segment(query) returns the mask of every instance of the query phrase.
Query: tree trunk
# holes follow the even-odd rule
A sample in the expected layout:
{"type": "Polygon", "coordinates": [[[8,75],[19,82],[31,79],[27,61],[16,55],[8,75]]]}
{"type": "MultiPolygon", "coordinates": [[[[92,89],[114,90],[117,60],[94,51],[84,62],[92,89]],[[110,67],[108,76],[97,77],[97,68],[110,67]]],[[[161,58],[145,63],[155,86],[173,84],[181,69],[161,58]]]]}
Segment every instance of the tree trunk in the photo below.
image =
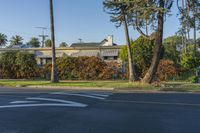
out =
{"type": "Polygon", "coordinates": [[[196,58],[197,46],[197,36],[196,32],[197,30],[196,25],[196,21],[195,12],[195,10],[193,14],[194,20],[194,58],[196,58]]]}
{"type": "Polygon", "coordinates": [[[186,54],[187,52],[187,38],[186,31],[185,18],[186,13],[185,12],[185,0],[182,0],[182,44],[186,54]]]}
{"type": "MultiPolygon", "coordinates": [[[[162,48],[163,34],[164,18],[164,13],[161,11],[159,11],[157,16],[158,20],[158,28],[156,33],[155,46],[154,53],[151,65],[148,71],[142,81],[145,83],[152,83],[152,82],[156,75],[157,70],[159,65],[161,54],[162,48]]],[[[164,0],[160,0],[159,4],[160,8],[163,8],[164,10],[164,2],[165,4],[164,0]]]]}
{"type": "Polygon", "coordinates": [[[129,82],[137,81],[138,79],[138,77],[136,73],[135,64],[133,59],[133,55],[132,57],[133,53],[131,47],[129,35],[129,32],[127,23],[125,14],[123,10],[122,8],[122,10],[123,20],[125,33],[126,41],[128,52],[128,56],[129,70],[129,82]]]}
{"type": "Polygon", "coordinates": [[[146,18],[146,34],[148,37],[149,33],[148,24],[148,20],[146,18]]]}
{"type": "Polygon", "coordinates": [[[55,44],[55,39],[54,24],[54,20],[53,5],[53,0],[50,0],[50,22],[51,34],[52,48],[52,65],[51,78],[51,82],[54,83],[59,82],[56,63],[56,59],[55,44]]]}
{"type": "MultiPolygon", "coordinates": [[[[189,46],[191,44],[190,39],[190,25],[187,24],[187,34],[186,32],[187,36],[187,40],[189,40],[187,42],[189,46]]],[[[189,5],[187,1],[186,2],[186,8],[187,6],[186,10],[187,8],[186,12],[187,16],[191,15],[188,13],[190,12],[189,9],[189,5]]],[[[187,19],[187,21],[188,21],[188,20],[187,19]]]]}

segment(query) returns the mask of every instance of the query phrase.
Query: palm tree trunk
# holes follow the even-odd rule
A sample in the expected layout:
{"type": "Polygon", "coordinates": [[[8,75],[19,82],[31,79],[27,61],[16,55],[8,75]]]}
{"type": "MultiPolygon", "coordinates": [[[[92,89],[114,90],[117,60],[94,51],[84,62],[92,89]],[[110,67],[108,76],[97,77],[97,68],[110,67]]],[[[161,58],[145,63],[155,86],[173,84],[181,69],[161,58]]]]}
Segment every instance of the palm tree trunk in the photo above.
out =
{"type": "Polygon", "coordinates": [[[123,20],[125,33],[127,48],[128,46],[128,56],[129,70],[129,82],[137,81],[138,80],[138,76],[137,76],[135,67],[134,63],[135,64],[133,59],[133,55],[132,57],[133,53],[131,47],[129,35],[129,32],[127,23],[125,14],[123,8],[122,10],[123,20]]]}
{"type": "Polygon", "coordinates": [[[54,83],[59,82],[57,71],[56,60],[55,44],[55,39],[54,24],[54,20],[53,5],[53,0],[50,0],[50,22],[51,34],[52,48],[52,65],[51,78],[51,82],[54,83]]]}
{"type": "MultiPolygon", "coordinates": [[[[142,81],[145,83],[152,83],[152,82],[156,75],[157,70],[159,65],[162,49],[163,34],[164,18],[164,13],[161,11],[159,11],[157,16],[158,20],[158,28],[156,34],[155,44],[155,48],[153,57],[151,65],[148,71],[142,81]]],[[[164,0],[160,0],[159,4],[160,8],[164,8],[165,4],[164,0]]]]}

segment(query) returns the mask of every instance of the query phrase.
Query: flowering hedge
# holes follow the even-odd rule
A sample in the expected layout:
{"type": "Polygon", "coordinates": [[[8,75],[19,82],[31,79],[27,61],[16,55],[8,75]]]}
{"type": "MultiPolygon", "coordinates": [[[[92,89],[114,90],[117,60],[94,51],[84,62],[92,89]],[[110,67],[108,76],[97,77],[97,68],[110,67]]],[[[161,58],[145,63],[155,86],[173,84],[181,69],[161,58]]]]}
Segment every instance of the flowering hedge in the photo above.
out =
{"type": "MultiPolygon", "coordinates": [[[[119,79],[122,77],[121,66],[119,63],[113,62],[108,63],[104,62],[101,58],[95,57],[65,57],[61,58],[58,58],[56,63],[57,65],[59,76],[60,79],[63,80],[71,80],[75,79],[80,80],[100,80],[117,79],[115,78],[119,79]]],[[[46,64],[44,70],[44,72],[47,74],[45,75],[50,75],[51,69],[51,64],[46,64]]]]}

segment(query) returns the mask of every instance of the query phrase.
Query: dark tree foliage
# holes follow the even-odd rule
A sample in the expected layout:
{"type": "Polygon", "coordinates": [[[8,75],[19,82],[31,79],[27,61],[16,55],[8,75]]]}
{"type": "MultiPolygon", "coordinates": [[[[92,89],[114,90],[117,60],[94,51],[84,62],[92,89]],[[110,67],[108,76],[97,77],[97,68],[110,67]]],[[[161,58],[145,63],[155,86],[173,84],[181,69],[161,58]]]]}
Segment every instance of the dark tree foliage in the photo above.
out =
{"type": "MultiPolygon", "coordinates": [[[[137,70],[140,78],[142,78],[145,74],[151,64],[151,60],[153,56],[153,50],[155,46],[154,41],[149,40],[141,36],[142,37],[140,37],[136,40],[135,41],[131,41],[131,46],[132,52],[133,50],[135,54],[134,59],[137,70]]],[[[120,57],[123,61],[127,62],[128,58],[127,51],[127,47],[125,46],[121,49],[120,53],[120,57]]]]}
{"type": "Polygon", "coordinates": [[[49,39],[45,41],[45,47],[49,47],[49,49],[52,45],[52,41],[49,39]]]}
{"type": "Polygon", "coordinates": [[[177,0],[177,6],[179,10],[181,26],[183,26],[180,29],[180,33],[182,36],[182,43],[185,49],[185,54],[187,51],[187,47],[190,43],[191,45],[190,37],[191,29],[193,29],[193,38],[194,50],[193,57],[197,58],[196,57],[196,54],[198,46],[197,37],[197,32],[200,28],[200,0],[181,0],[183,1],[177,0]]]}
{"type": "Polygon", "coordinates": [[[163,41],[164,51],[164,59],[172,60],[175,64],[180,64],[180,56],[182,48],[182,37],[180,36],[175,35],[164,39],[163,41]]]}
{"type": "Polygon", "coordinates": [[[33,37],[32,39],[31,37],[31,39],[27,44],[31,46],[32,47],[36,47],[34,48],[40,47],[40,42],[38,38],[33,37]]]}
{"type": "Polygon", "coordinates": [[[64,48],[64,47],[68,47],[69,45],[65,42],[61,42],[63,43],[60,43],[59,47],[64,48]]]}

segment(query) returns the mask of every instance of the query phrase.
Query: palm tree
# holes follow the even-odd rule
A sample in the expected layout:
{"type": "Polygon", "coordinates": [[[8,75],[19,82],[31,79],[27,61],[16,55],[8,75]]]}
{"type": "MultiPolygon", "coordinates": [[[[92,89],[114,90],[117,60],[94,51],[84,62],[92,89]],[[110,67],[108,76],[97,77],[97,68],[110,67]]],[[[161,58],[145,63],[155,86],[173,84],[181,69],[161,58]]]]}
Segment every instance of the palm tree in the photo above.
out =
{"type": "Polygon", "coordinates": [[[10,44],[13,45],[22,45],[23,44],[22,40],[23,42],[23,38],[21,36],[17,35],[15,36],[13,36],[10,41],[10,44]]]}
{"type": "Polygon", "coordinates": [[[59,82],[57,69],[56,62],[56,54],[55,50],[56,52],[55,47],[55,37],[54,24],[54,20],[53,5],[53,0],[49,0],[50,4],[50,23],[51,33],[52,49],[52,65],[51,78],[51,82],[54,83],[59,82]]]}
{"type": "Polygon", "coordinates": [[[0,47],[5,46],[8,40],[7,41],[7,36],[4,34],[0,33],[0,47]]]}

